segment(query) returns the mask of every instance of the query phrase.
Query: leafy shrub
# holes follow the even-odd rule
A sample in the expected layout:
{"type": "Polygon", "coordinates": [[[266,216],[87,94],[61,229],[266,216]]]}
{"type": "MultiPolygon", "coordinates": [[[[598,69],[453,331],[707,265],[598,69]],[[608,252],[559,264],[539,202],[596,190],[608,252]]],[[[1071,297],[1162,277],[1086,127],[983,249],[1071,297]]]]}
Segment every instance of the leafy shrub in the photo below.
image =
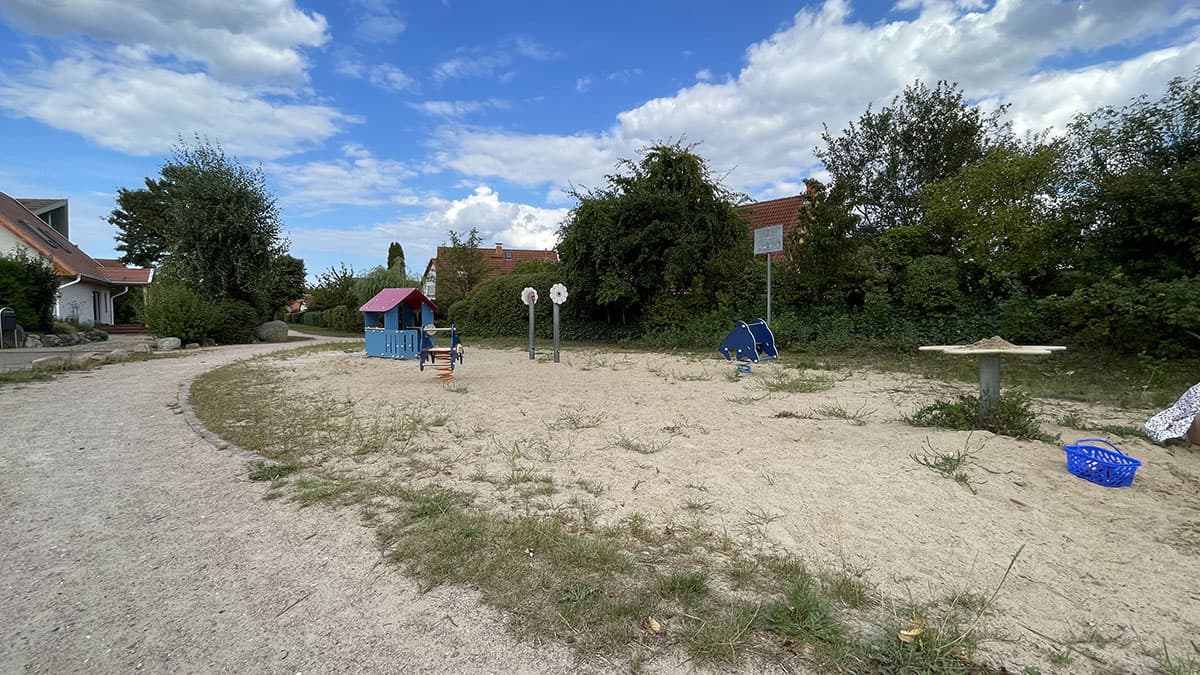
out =
{"type": "Polygon", "coordinates": [[[218,307],[207,298],[184,284],[161,276],[151,286],[144,312],[145,325],[156,335],[177,337],[186,342],[199,340],[212,335],[220,319],[218,307]]]}
{"type": "Polygon", "coordinates": [[[1029,395],[1019,391],[1001,394],[1000,400],[990,420],[980,420],[980,398],[970,395],[960,397],[957,401],[938,401],[922,408],[905,419],[910,425],[921,427],[935,427],[959,430],[972,430],[979,429],[1020,439],[1034,439],[1052,442],[1054,439],[1041,431],[1029,395]]]}
{"type": "Polygon", "coordinates": [[[0,254],[0,307],[8,306],[15,310],[17,323],[30,331],[44,332],[51,329],[53,320],[52,311],[58,290],[57,278],[48,260],[35,255],[30,255],[23,249],[19,248],[9,255],[0,254]]]}
{"type": "Polygon", "coordinates": [[[325,327],[325,313],[322,311],[308,311],[301,314],[301,322],[303,325],[317,327],[325,327]]]}
{"type": "Polygon", "coordinates": [[[345,305],[335,307],[324,312],[325,323],[328,328],[344,332],[355,332],[363,330],[363,315],[354,308],[345,305]]]}
{"type": "Polygon", "coordinates": [[[258,324],[261,317],[253,306],[243,301],[226,300],[218,305],[218,319],[210,336],[219,344],[243,344],[253,342],[254,338],[254,329],[258,324]]]}
{"type": "Polygon", "coordinates": [[[77,329],[75,325],[68,321],[56,320],[52,322],[51,331],[56,334],[72,334],[77,332],[77,329]]]}

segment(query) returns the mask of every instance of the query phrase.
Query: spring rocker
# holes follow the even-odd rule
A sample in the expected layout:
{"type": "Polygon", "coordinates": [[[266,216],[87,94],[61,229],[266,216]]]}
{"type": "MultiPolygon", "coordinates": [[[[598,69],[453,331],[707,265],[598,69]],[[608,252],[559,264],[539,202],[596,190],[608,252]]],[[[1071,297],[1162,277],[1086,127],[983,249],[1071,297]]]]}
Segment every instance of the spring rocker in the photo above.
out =
{"type": "Polygon", "coordinates": [[[455,361],[462,364],[463,358],[463,347],[454,325],[447,328],[437,328],[431,323],[423,327],[422,345],[420,353],[419,368],[423,373],[427,359],[438,380],[447,381],[452,379],[455,361]],[[435,347],[434,338],[436,332],[448,331],[450,335],[450,345],[446,347],[435,347]]]}
{"type": "Polygon", "coordinates": [[[761,360],[772,360],[778,358],[773,334],[765,321],[760,318],[755,321],[748,323],[738,320],[735,327],[725,338],[717,350],[729,361],[735,360],[742,364],[738,366],[738,373],[751,373],[749,363],[757,363],[761,360]]]}
{"type": "Polygon", "coordinates": [[[439,329],[434,327],[434,313],[437,307],[415,288],[390,288],[382,290],[358,309],[364,314],[365,354],[369,357],[400,359],[419,358],[422,372],[427,360],[438,373],[438,379],[447,380],[452,379],[455,360],[462,362],[462,345],[454,328],[439,329]],[[435,345],[433,337],[440,331],[450,331],[451,346],[440,348],[435,345]]]}

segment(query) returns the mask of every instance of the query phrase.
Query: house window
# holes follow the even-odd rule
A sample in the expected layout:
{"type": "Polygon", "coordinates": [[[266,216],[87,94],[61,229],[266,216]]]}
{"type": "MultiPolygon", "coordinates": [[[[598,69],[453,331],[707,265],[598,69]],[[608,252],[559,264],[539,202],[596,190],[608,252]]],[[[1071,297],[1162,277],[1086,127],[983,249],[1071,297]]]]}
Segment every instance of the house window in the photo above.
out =
{"type": "Polygon", "coordinates": [[[512,260],[513,256],[511,251],[505,251],[505,259],[508,260],[512,260]]]}

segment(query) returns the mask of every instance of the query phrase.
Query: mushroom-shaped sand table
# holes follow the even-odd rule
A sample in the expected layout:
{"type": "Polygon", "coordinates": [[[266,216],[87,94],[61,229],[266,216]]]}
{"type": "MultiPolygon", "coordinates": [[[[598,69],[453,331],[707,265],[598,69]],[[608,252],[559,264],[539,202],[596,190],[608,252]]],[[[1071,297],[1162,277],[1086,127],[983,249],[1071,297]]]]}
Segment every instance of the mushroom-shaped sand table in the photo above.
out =
{"type": "Polygon", "coordinates": [[[919,351],[934,351],[952,355],[970,355],[978,357],[980,377],[980,418],[989,419],[997,407],[1000,397],[1000,357],[1005,356],[1046,356],[1058,351],[1066,350],[1064,346],[1015,345],[999,337],[993,337],[967,345],[940,345],[919,347],[919,351]]]}

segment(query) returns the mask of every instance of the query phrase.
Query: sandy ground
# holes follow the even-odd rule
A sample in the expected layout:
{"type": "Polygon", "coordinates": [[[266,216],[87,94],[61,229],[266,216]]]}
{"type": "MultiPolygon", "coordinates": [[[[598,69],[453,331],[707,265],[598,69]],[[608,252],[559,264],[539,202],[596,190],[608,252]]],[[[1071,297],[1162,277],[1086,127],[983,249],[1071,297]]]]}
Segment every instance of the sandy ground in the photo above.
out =
{"type": "Polygon", "coordinates": [[[260,346],[205,350],[180,358],[109,366],[19,388],[0,387],[0,645],[0,672],[467,672],[578,672],[571,654],[562,648],[517,644],[505,631],[504,617],[480,607],[467,590],[445,588],[423,595],[393,567],[382,564],[370,532],[359,526],[356,514],[262,501],[263,486],[247,482],[245,462],[202,441],[171,408],[181,384],[199,372],[273,348],[260,346]]]}
{"type": "MultiPolygon", "coordinates": [[[[471,350],[470,346],[450,390],[410,362],[389,361],[336,352],[276,363],[292,391],[354,403],[356,414],[388,424],[412,415],[447,422],[428,429],[419,472],[408,455],[382,453],[332,460],[337,468],[365,477],[422,474],[427,481],[474,491],[517,470],[553,476],[558,493],[540,498],[545,508],[586,503],[609,522],[639,512],[662,524],[702,520],[707,527],[766,540],[809,561],[860,571],[888,597],[932,601],[965,590],[990,596],[1017,550],[1024,547],[986,625],[1004,639],[985,646],[983,658],[1017,672],[1029,665],[1050,673],[1049,662],[1071,639],[1100,634],[1110,642],[1076,644],[1070,672],[1150,672],[1164,640],[1173,656],[1190,655],[1200,621],[1200,452],[1155,446],[1135,439],[1112,439],[1144,463],[1131,489],[1106,489],[1068,475],[1060,446],[977,433],[912,428],[900,419],[923,404],[973,390],[970,386],[871,372],[807,373],[833,377],[834,387],[817,393],[766,394],[761,384],[772,376],[800,374],[773,364],[756,366],[752,376],[731,379],[733,367],[720,359],[592,352],[564,353],[562,363],[531,362],[524,351],[471,350]],[[946,453],[966,448],[978,459],[968,470],[978,494],[919,465],[909,457],[931,447],[946,453]],[[836,407],[863,417],[861,424],[838,418],[836,407]],[[597,422],[592,428],[570,429],[569,420],[597,422]],[[619,446],[639,443],[646,454],[619,446]]],[[[1069,440],[1094,435],[1052,424],[1070,412],[1094,423],[1140,426],[1150,411],[1127,411],[1063,401],[1040,400],[1043,429],[1069,440]]],[[[293,531],[293,515],[274,506],[259,504],[244,507],[293,531]]],[[[496,509],[527,509],[531,502],[511,499],[496,491],[496,509]]],[[[212,487],[240,495],[231,476],[212,487]]],[[[241,508],[226,508],[235,520],[246,517],[241,508]]]]}

